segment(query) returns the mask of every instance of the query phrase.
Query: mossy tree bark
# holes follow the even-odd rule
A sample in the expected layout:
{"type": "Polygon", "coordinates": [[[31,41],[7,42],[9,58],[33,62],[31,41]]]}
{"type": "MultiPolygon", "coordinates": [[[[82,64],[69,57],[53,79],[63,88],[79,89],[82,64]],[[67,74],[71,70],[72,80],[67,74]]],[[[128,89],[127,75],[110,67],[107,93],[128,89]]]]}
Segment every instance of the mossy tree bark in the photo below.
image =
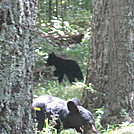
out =
{"type": "Polygon", "coordinates": [[[0,134],[33,134],[33,126],[31,114],[31,104],[33,95],[32,94],[33,87],[32,83],[33,55],[33,40],[32,33],[34,32],[35,22],[35,10],[36,0],[10,0],[12,1],[6,0],[1,0],[0,3],[0,83],[0,134]]]}
{"type": "Polygon", "coordinates": [[[83,95],[83,104],[87,107],[91,109],[104,107],[104,114],[102,118],[102,124],[113,123],[119,123],[125,120],[128,120],[128,118],[125,118],[128,113],[128,117],[132,117],[134,120],[134,30],[134,1],[132,0],[93,0],[93,11],[92,30],[93,34],[91,39],[91,43],[89,59],[88,70],[86,81],[86,84],[92,83],[93,87],[97,92],[95,93],[85,89],[83,95]]]}

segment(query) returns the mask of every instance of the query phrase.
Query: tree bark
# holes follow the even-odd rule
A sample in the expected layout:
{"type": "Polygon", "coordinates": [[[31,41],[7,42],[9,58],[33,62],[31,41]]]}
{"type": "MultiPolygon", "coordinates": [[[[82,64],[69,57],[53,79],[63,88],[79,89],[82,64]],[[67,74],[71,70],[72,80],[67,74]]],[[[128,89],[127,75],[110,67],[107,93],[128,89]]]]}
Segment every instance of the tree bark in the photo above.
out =
{"type": "Polygon", "coordinates": [[[11,1],[3,0],[0,3],[0,83],[1,81],[0,88],[0,134],[33,134],[33,126],[31,114],[31,106],[33,95],[32,96],[33,90],[33,86],[32,82],[33,76],[32,77],[33,63],[33,35],[35,24],[35,10],[36,0],[20,0],[22,1],[15,0],[11,1]]]}
{"type": "Polygon", "coordinates": [[[52,0],[49,0],[49,23],[52,19],[52,11],[53,13],[52,4],[52,0]]]}
{"type": "Polygon", "coordinates": [[[58,17],[58,13],[59,5],[58,0],[56,0],[56,17],[58,17]]]}
{"type": "Polygon", "coordinates": [[[134,27],[134,9],[133,4],[134,6],[134,0],[119,0],[121,1],[113,0],[93,0],[93,12],[92,29],[93,35],[92,35],[90,51],[88,67],[88,71],[86,79],[86,84],[91,83],[96,92],[92,92],[86,89],[84,91],[82,99],[83,99],[83,104],[87,107],[92,109],[97,108],[102,108],[104,105],[104,113],[102,119],[102,124],[104,125],[108,123],[120,123],[123,121],[131,119],[134,119],[134,63],[134,58],[133,54],[134,46],[134,35],[133,31],[134,27]]]}

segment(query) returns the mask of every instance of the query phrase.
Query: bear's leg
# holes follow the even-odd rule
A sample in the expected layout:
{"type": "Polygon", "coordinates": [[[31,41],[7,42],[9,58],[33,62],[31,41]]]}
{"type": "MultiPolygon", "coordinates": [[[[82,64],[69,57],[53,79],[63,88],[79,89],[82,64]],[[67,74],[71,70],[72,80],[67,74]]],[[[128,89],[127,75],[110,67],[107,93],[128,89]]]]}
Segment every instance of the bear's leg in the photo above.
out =
{"type": "Polygon", "coordinates": [[[83,77],[81,72],[79,72],[76,77],[79,81],[83,80],[83,77]]]}
{"type": "Polygon", "coordinates": [[[59,74],[58,70],[56,70],[53,72],[54,76],[58,76],[59,74]]]}
{"type": "Polygon", "coordinates": [[[43,120],[38,120],[38,126],[37,127],[40,132],[43,128],[45,123],[45,121],[43,120]]]}
{"type": "Polygon", "coordinates": [[[61,83],[64,75],[64,73],[59,73],[58,75],[58,79],[59,83],[61,83]]]}
{"type": "Polygon", "coordinates": [[[70,83],[75,82],[75,77],[70,74],[66,74],[68,79],[70,83]]]}
{"type": "Polygon", "coordinates": [[[36,111],[37,120],[38,122],[38,126],[37,127],[40,132],[43,128],[45,123],[45,115],[43,111],[36,111]]]}

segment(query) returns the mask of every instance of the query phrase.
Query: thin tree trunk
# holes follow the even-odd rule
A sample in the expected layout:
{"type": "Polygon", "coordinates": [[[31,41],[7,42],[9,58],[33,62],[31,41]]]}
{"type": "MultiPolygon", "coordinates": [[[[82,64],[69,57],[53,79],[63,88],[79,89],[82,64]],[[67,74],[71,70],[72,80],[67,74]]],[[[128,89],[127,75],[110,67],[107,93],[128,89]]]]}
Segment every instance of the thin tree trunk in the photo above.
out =
{"type": "Polygon", "coordinates": [[[134,11],[134,0],[125,0],[127,1],[121,0],[120,1],[114,0],[93,0],[93,20],[92,27],[93,35],[92,35],[89,59],[88,70],[86,81],[86,84],[92,83],[93,87],[97,92],[95,93],[90,91],[86,89],[84,90],[83,99],[83,104],[91,109],[95,108],[99,108],[104,106],[104,114],[102,118],[102,124],[104,125],[108,123],[119,123],[126,120],[130,121],[130,117],[134,118],[134,65],[133,63],[134,59],[133,55],[134,49],[134,35],[133,31],[134,27],[133,15],[134,11]],[[124,115],[127,114],[127,116],[124,115]]]}
{"type": "Polygon", "coordinates": [[[64,6],[63,1],[64,0],[61,0],[61,12],[62,24],[62,28],[64,25],[63,21],[64,23],[64,9],[63,4],[64,6]]]}
{"type": "Polygon", "coordinates": [[[49,0],[49,23],[52,19],[52,0],[49,0]]]}
{"type": "Polygon", "coordinates": [[[56,0],[56,17],[58,17],[58,8],[59,8],[58,4],[58,0],[56,0]]]}
{"type": "Polygon", "coordinates": [[[24,0],[20,1],[16,0],[11,1],[3,0],[0,3],[0,59],[0,113],[0,134],[33,134],[33,126],[31,114],[31,104],[33,96],[32,93],[33,87],[32,83],[33,55],[33,45],[32,43],[33,39],[32,34],[34,29],[35,21],[34,22],[35,14],[35,9],[36,1],[34,0],[24,0]]]}
{"type": "Polygon", "coordinates": [[[71,3],[71,1],[69,0],[67,2],[67,6],[70,7],[71,3]]]}

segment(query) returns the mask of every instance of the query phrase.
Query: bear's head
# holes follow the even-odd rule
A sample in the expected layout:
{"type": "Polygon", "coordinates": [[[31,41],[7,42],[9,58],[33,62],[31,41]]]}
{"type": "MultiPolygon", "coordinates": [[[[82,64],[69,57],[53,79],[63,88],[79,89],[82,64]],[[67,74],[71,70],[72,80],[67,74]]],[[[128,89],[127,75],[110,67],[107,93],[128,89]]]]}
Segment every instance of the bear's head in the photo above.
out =
{"type": "Polygon", "coordinates": [[[50,66],[55,65],[56,61],[56,56],[54,52],[52,52],[52,53],[48,55],[48,57],[47,61],[46,66],[50,66]]]}
{"type": "Polygon", "coordinates": [[[92,133],[96,133],[96,134],[98,133],[97,128],[96,128],[94,119],[92,115],[88,110],[81,106],[76,105],[73,101],[68,101],[67,103],[67,107],[69,111],[69,112],[64,121],[63,120],[63,125],[65,129],[70,128],[74,128],[77,130],[75,131],[82,132],[84,134],[92,133]]]}

